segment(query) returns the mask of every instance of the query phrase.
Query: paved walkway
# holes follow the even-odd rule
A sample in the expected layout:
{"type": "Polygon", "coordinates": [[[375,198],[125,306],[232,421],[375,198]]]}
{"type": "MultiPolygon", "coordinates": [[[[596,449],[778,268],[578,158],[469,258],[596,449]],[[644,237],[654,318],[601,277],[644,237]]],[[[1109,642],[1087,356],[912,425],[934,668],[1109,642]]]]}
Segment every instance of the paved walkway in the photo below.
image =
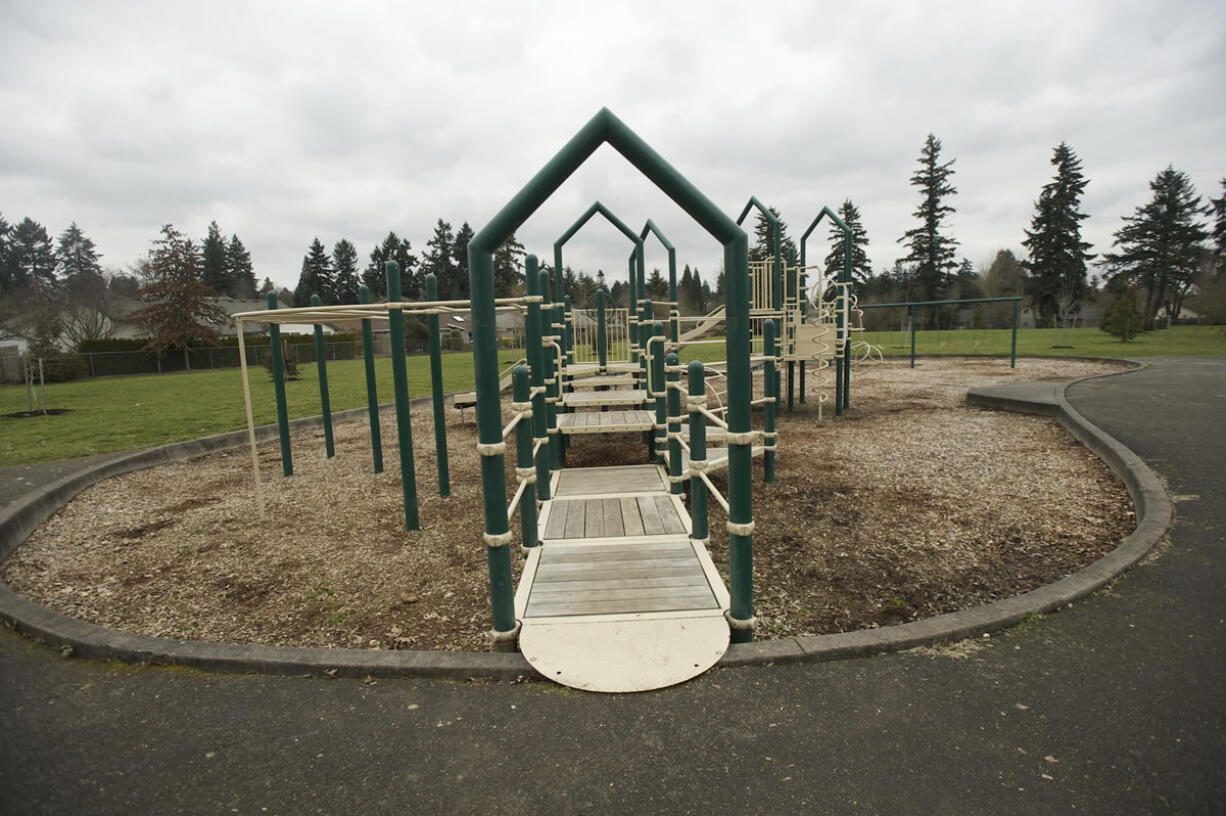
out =
{"type": "Polygon", "coordinates": [[[0,811],[7,813],[514,813],[887,813],[892,814],[1221,813],[1226,795],[1226,682],[1226,603],[1222,601],[1226,478],[1226,360],[1159,360],[1143,371],[1088,382],[1069,391],[1074,406],[1138,453],[1168,480],[1179,513],[1168,552],[1075,607],[995,636],[963,660],[908,653],[820,664],[718,670],[662,692],[627,696],[578,694],[545,684],[333,680],[213,675],[182,669],[147,669],[66,660],[11,633],[0,632],[0,811]]]}

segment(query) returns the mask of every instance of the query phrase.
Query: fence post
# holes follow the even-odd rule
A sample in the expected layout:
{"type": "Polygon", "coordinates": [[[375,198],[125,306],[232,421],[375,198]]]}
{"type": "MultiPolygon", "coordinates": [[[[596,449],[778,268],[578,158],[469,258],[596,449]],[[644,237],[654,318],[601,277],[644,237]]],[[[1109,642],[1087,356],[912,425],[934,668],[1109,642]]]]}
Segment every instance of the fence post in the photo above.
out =
{"type": "Polygon", "coordinates": [[[512,371],[512,410],[530,412],[519,420],[516,430],[517,452],[517,478],[526,481],[519,507],[521,522],[522,547],[537,547],[537,503],[535,485],[538,472],[534,469],[532,416],[533,404],[530,398],[529,368],[518,364],[512,371]]]}
{"type": "MultiPolygon", "coordinates": [[[[283,474],[287,478],[293,474],[284,374],[284,363],[282,351],[279,324],[272,322],[269,328],[273,375],[283,474]]],[[[267,296],[267,308],[274,311],[277,307],[276,292],[269,292],[267,296]]],[[[160,373],[160,352],[158,367],[160,373]]]]}
{"type": "MultiPolygon", "coordinates": [[[[370,430],[371,443],[374,473],[382,473],[383,467],[379,405],[377,393],[376,375],[374,362],[373,335],[371,320],[363,318],[361,322],[361,327],[370,430]]],[[[359,302],[367,305],[370,301],[369,287],[364,284],[359,287],[359,302]]]]}
{"type": "Polygon", "coordinates": [[[916,313],[914,305],[908,308],[908,313],[910,328],[910,368],[915,369],[916,353],[916,313]]]}
{"type": "Polygon", "coordinates": [[[1020,300],[1013,300],[1013,312],[1011,344],[1011,369],[1016,367],[1017,345],[1017,336],[1020,300]]]}
{"type": "MultiPolygon", "coordinates": [[[[325,353],[322,328],[320,324],[315,323],[313,327],[315,350],[319,382],[321,406],[321,414],[325,438],[326,458],[334,458],[334,440],[330,409],[325,353]]],[[[311,307],[316,307],[322,304],[318,295],[312,295],[310,301],[311,307]]]]}
{"type": "Polygon", "coordinates": [[[420,528],[418,514],[416,484],[404,343],[403,314],[401,308],[389,308],[401,302],[401,285],[399,264],[394,261],[388,261],[385,268],[386,272],[389,309],[388,315],[397,421],[399,452],[406,530],[416,530],[420,528]]]}
{"type": "MultiPolygon", "coordinates": [[[[439,490],[439,495],[444,497],[449,496],[449,473],[442,373],[438,314],[430,313],[427,318],[429,340],[434,427],[439,490]]],[[[437,276],[433,273],[428,273],[425,277],[426,296],[428,301],[438,301],[437,276]]]]}

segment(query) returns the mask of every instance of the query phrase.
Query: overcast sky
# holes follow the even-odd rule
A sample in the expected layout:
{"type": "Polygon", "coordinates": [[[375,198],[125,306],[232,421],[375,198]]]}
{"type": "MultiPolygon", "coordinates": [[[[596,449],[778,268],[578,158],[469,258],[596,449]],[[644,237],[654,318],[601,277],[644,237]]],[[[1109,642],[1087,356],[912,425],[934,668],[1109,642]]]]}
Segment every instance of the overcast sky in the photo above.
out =
{"type": "MultiPolygon", "coordinates": [[[[1081,156],[1087,177],[1085,237],[1101,252],[1125,216],[1149,199],[1148,181],[1169,164],[1189,173],[1201,194],[1217,196],[1226,170],[1226,2],[976,2],[576,3],[83,3],[0,1],[0,212],[11,224],[29,215],[56,235],[73,220],[97,243],[106,267],[124,268],[144,253],[164,222],[200,238],[212,219],[251,250],[257,276],[293,288],[309,241],[352,240],[364,265],[372,247],[392,229],[422,251],[437,218],[479,229],[602,105],[608,107],[734,218],[751,194],[779,209],[797,238],[821,208],[851,198],[861,209],[877,271],[906,253],[896,241],[913,223],[918,191],[907,184],[927,132],[942,139],[944,159],[955,159],[956,211],[947,229],[977,266],[1005,247],[1018,252],[1040,188],[1052,176],[1051,149],[1063,139],[1081,156]]],[[[678,248],[678,260],[714,274],[721,262],[718,246],[611,149],[603,147],[518,233],[528,251],[550,259],[553,241],[597,198],[636,230],[651,216],[678,248]]],[[[631,244],[599,217],[567,244],[566,263],[623,279],[631,244]]],[[[664,252],[649,242],[647,266],[665,266],[664,252]]]]}

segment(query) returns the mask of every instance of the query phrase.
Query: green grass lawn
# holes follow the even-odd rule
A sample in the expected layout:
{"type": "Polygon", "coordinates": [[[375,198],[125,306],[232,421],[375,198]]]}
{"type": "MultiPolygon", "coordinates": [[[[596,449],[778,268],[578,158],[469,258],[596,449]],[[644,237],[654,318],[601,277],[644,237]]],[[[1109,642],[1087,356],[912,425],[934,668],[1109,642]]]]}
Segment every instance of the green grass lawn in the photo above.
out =
{"type": "MultiPolygon", "coordinates": [[[[1195,326],[1178,326],[1167,329],[1145,333],[1126,343],[1096,328],[1060,329],[1024,329],[1018,331],[1018,354],[1030,356],[1080,356],[1118,358],[1131,358],[1149,356],[1226,356],[1226,336],[1221,327],[1195,326]]],[[[916,353],[921,354],[971,355],[976,354],[1009,354],[1011,333],[1005,330],[976,330],[918,331],[916,335],[916,353]],[[979,341],[981,345],[977,349],[974,341],[979,341]]],[[[863,332],[857,338],[879,346],[886,355],[906,355],[910,353],[910,336],[906,331],[889,332],[863,332]]]]}
{"type": "MultiPolygon", "coordinates": [[[[245,420],[239,369],[223,369],[198,372],[91,379],[47,386],[48,408],[70,409],[62,415],[19,419],[0,416],[0,467],[147,447],[244,428],[245,420]]],[[[1145,334],[1125,344],[1097,329],[1019,331],[1019,355],[1125,357],[1164,355],[1226,356],[1226,333],[1212,327],[1176,327],[1145,334]]],[[[1008,354],[1008,330],[922,331],[917,334],[917,353],[1008,354]],[[974,341],[982,341],[977,352],[974,341]]],[[[364,371],[361,359],[329,363],[330,402],[334,412],[366,405],[364,371]]],[[[302,364],[300,379],[286,384],[290,417],[314,416],[321,412],[316,365],[302,364]]],[[[272,382],[264,368],[252,368],[249,373],[257,425],[276,421],[272,382]]],[[[445,392],[466,391],[474,386],[471,352],[443,354],[445,392]]],[[[411,398],[430,394],[428,356],[408,358],[409,390],[411,398]]],[[[909,354],[909,335],[899,332],[866,333],[862,338],[881,346],[887,354],[909,354]]],[[[20,386],[0,386],[0,415],[26,410],[26,390],[20,386]]],[[[681,361],[725,359],[723,344],[686,346],[681,361]]],[[[391,359],[376,360],[380,401],[392,400],[391,359]]],[[[523,354],[506,349],[499,354],[504,366],[523,354]]]]}

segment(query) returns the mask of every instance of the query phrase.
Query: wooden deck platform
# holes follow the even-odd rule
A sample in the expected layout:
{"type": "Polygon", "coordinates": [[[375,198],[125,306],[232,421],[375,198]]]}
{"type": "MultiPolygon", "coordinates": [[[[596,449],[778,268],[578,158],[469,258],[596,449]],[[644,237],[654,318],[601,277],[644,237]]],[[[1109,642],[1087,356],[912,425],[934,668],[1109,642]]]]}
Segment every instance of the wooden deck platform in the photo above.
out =
{"type": "Polygon", "coordinates": [[[713,666],[727,649],[730,634],[724,614],[729,602],[728,593],[704,546],[691,540],[689,517],[679,496],[671,495],[665,471],[657,465],[563,469],[554,476],[552,499],[543,503],[539,523],[541,546],[530,549],[516,594],[516,614],[521,623],[519,647],[529,662],[545,676],[565,685],[593,691],[622,692],[660,688],[687,680],[713,666]]]}
{"type": "Polygon", "coordinates": [[[576,377],[570,381],[571,388],[577,390],[604,388],[633,388],[638,381],[638,374],[631,372],[604,374],[576,377]]]}
{"type": "Polygon", "coordinates": [[[608,390],[584,390],[567,392],[563,397],[563,403],[569,407],[593,407],[623,405],[642,405],[647,399],[645,391],[637,389],[612,389],[608,390]]]}
{"type": "Polygon", "coordinates": [[[639,409],[637,410],[591,411],[575,413],[565,413],[557,416],[557,423],[560,432],[567,435],[629,432],[653,429],[655,416],[653,411],[639,409]]]}

